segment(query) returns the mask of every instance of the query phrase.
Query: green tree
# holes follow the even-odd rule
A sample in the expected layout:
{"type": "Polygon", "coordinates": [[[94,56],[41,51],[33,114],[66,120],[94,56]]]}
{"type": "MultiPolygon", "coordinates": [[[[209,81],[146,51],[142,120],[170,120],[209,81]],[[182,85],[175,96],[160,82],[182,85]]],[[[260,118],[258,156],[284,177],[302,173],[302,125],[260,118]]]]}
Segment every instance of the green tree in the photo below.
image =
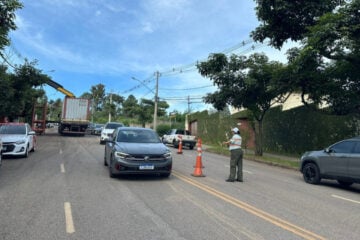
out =
{"type": "Polygon", "coordinates": [[[16,0],[2,0],[0,3],[0,56],[5,60],[6,60],[3,54],[3,51],[6,46],[10,45],[10,40],[8,36],[9,32],[12,30],[16,30],[17,27],[15,23],[15,12],[17,9],[21,9],[23,7],[22,3],[16,0]]]}
{"type": "Polygon", "coordinates": [[[105,86],[102,84],[98,84],[94,86],[91,86],[90,92],[92,97],[91,99],[93,100],[93,106],[95,111],[99,111],[103,110],[106,101],[105,99],[106,95],[105,94],[105,86]]]}
{"type": "Polygon", "coordinates": [[[255,0],[257,4],[256,11],[257,16],[261,24],[251,33],[251,37],[256,41],[262,42],[270,38],[270,44],[276,48],[280,49],[285,42],[289,39],[295,41],[302,40],[305,38],[308,31],[308,27],[317,24],[318,18],[327,13],[332,12],[335,8],[344,2],[340,0],[309,0],[305,1],[301,0],[255,0]]]}
{"type": "Polygon", "coordinates": [[[228,58],[223,54],[213,54],[209,56],[208,60],[197,65],[199,71],[202,76],[210,78],[219,89],[213,93],[208,93],[204,99],[206,103],[210,103],[218,110],[222,110],[229,105],[239,109],[245,108],[251,111],[254,119],[256,120],[255,131],[256,155],[262,155],[262,124],[264,116],[273,104],[277,103],[281,103],[285,101],[287,97],[287,89],[279,88],[277,84],[283,73],[285,66],[278,62],[269,62],[269,59],[263,54],[254,54],[248,57],[233,55],[228,58]]]}
{"type": "Polygon", "coordinates": [[[289,82],[283,81],[284,86],[287,85],[291,91],[302,91],[302,100],[306,106],[310,106],[314,109],[318,109],[318,104],[327,104],[327,109],[320,111],[340,115],[352,113],[360,114],[360,83],[359,79],[360,53],[360,1],[350,1],[326,0],[322,1],[312,0],[306,2],[295,0],[272,1],[258,0],[257,15],[262,24],[251,33],[255,41],[263,41],[269,37],[272,46],[279,48],[288,40],[301,40],[301,48],[289,50],[289,82]]]}
{"type": "Polygon", "coordinates": [[[124,99],[123,106],[123,113],[125,117],[134,118],[137,116],[139,109],[138,111],[139,106],[138,101],[135,96],[131,95],[129,95],[125,101],[124,99]]]}

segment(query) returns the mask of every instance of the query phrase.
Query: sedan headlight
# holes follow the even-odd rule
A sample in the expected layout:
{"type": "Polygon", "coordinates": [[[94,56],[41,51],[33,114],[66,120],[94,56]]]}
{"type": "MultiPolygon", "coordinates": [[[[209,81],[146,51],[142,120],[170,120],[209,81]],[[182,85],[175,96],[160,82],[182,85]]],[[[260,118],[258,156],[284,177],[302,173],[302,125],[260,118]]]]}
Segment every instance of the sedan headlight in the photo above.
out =
{"type": "Polygon", "coordinates": [[[169,150],[162,156],[165,156],[163,157],[167,159],[171,158],[172,154],[171,156],[171,151],[169,150]]]}
{"type": "Polygon", "coordinates": [[[120,152],[116,151],[115,153],[115,157],[122,158],[123,159],[129,157],[130,155],[126,153],[122,152],[120,152]]]}
{"type": "Polygon", "coordinates": [[[17,146],[18,145],[27,143],[26,142],[25,139],[20,140],[16,141],[17,146]]]}

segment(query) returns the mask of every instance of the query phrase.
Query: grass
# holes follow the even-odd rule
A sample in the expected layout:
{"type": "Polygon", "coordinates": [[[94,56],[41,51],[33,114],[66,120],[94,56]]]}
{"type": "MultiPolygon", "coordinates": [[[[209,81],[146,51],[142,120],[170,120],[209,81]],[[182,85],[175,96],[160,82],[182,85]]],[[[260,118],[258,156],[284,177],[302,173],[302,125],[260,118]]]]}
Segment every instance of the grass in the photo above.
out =
{"type": "MultiPolygon", "coordinates": [[[[256,156],[252,151],[246,150],[245,149],[244,159],[249,160],[260,162],[276,166],[292,169],[298,170],[299,166],[299,161],[295,160],[292,158],[286,156],[273,154],[269,155],[263,154],[263,156],[256,156]]],[[[228,149],[223,146],[219,146],[208,145],[207,144],[206,151],[226,156],[230,156],[230,153],[228,149]]]]}

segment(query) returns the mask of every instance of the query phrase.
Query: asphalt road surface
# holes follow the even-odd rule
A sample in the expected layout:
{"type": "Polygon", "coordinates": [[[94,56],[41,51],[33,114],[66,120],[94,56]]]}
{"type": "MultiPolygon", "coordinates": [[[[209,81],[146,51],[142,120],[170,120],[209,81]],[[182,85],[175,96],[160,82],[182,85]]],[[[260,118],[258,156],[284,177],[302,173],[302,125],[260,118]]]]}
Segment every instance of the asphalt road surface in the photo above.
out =
{"type": "Polygon", "coordinates": [[[0,169],[0,240],[32,239],[36,240],[69,239],[85,240],[97,239],[101,240],[114,239],[174,240],[181,239],[195,240],[270,239],[360,239],[360,184],[347,188],[340,187],[336,181],[324,181],[319,185],[306,184],[299,172],[245,160],[244,165],[244,182],[225,183],[229,171],[229,157],[203,152],[201,156],[204,177],[192,177],[197,157],[197,150],[184,149],[182,154],[177,154],[177,149],[172,148],[174,161],[172,175],[168,178],[140,176],[131,176],[114,179],[109,178],[108,169],[103,165],[104,145],[99,145],[99,137],[88,135],[84,137],[58,136],[55,129],[50,129],[46,134],[38,137],[38,148],[27,158],[5,158],[0,169]]]}

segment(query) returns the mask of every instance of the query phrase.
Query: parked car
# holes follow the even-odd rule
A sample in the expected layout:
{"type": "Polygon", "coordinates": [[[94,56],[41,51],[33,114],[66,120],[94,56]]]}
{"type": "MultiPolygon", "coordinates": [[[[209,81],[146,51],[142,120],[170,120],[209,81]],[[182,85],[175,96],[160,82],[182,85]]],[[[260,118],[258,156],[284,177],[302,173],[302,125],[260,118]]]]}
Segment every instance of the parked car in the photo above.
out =
{"type": "Polygon", "coordinates": [[[354,183],[360,183],[360,137],[356,137],[349,139],[343,140],[332,145],[320,151],[312,151],[304,153],[301,159],[300,171],[302,172],[305,182],[312,184],[318,184],[323,179],[332,179],[337,180],[340,185],[349,186],[354,183]]]}
{"type": "Polygon", "coordinates": [[[104,126],[104,124],[95,124],[94,128],[92,130],[91,134],[94,135],[101,135],[101,132],[104,126]]]}
{"type": "Polygon", "coordinates": [[[121,127],[125,126],[121,123],[117,122],[107,122],[103,128],[102,128],[100,136],[100,144],[104,144],[105,141],[109,139],[110,135],[111,137],[114,131],[117,127],[121,127]]]}
{"type": "Polygon", "coordinates": [[[36,136],[35,131],[33,131],[28,123],[2,123],[0,126],[0,136],[2,140],[3,144],[2,151],[3,156],[8,155],[28,157],[30,151],[35,151],[36,145],[36,136]]]}
{"type": "Polygon", "coordinates": [[[180,129],[172,129],[167,132],[167,133],[163,135],[162,139],[163,143],[167,144],[171,144],[176,148],[178,148],[181,140],[182,144],[182,146],[186,146],[190,148],[188,149],[193,149],[197,142],[196,141],[196,136],[191,135],[191,134],[188,130],[180,129]]]}
{"type": "Polygon", "coordinates": [[[108,140],[105,146],[104,161],[104,165],[108,166],[110,178],[122,174],[159,174],[165,177],[169,177],[172,169],[172,157],[170,149],[162,143],[157,133],[151,129],[146,128],[124,127],[120,127],[114,132],[110,140],[108,140]]]}

